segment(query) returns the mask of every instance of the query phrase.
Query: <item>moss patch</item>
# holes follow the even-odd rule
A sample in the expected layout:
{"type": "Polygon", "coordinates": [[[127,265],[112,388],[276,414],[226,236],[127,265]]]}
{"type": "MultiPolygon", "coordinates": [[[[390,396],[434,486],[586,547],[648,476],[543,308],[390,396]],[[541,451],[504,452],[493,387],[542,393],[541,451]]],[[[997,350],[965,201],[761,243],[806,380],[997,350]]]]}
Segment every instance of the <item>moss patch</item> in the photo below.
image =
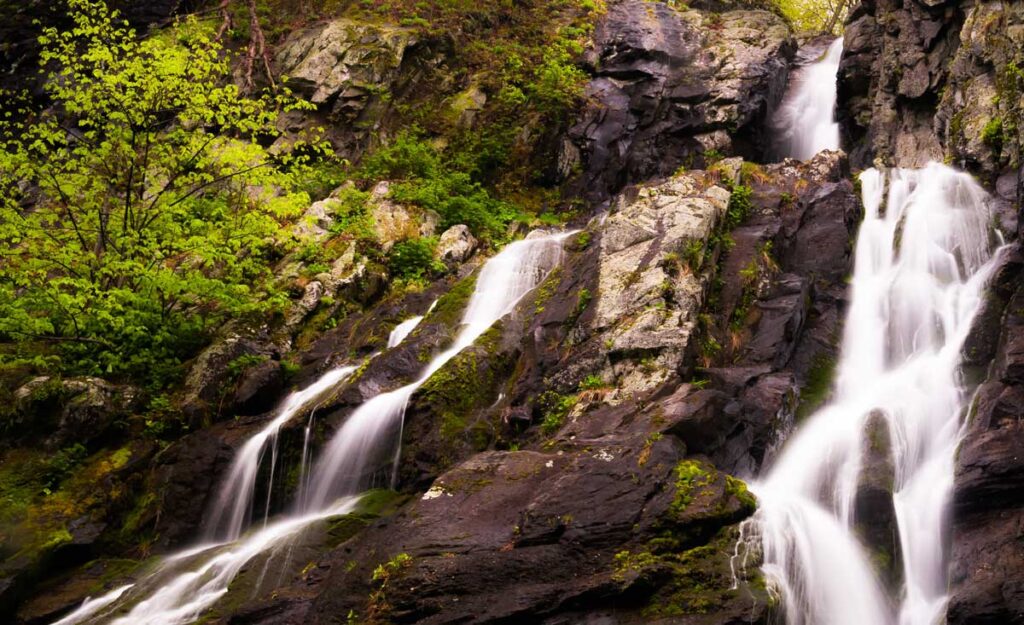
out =
{"type": "Polygon", "coordinates": [[[807,376],[807,380],[800,390],[800,399],[796,414],[797,422],[812,414],[826,402],[830,395],[836,371],[836,362],[834,358],[826,354],[820,354],[814,358],[807,376]]]}

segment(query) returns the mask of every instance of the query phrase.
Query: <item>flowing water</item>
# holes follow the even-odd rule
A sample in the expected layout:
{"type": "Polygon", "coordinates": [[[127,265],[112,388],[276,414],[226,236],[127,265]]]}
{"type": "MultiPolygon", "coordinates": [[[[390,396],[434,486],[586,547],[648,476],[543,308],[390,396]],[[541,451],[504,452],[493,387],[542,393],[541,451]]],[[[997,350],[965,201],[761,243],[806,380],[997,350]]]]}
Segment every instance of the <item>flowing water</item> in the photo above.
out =
{"type": "Polygon", "coordinates": [[[290,394],[283,402],[276,415],[263,429],[247,441],[237,453],[218,493],[208,524],[208,539],[234,541],[249,524],[253,513],[253,502],[258,474],[268,447],[271,455],[270,472],[263,515],[264,521],[268,516],[277,458],[277,436],[281,427],[293,418],[298,412],[351,375],[357,367],[345,366],[330,370],[307,388],[290,394]]]}
{"type": "Polygon", "coordinates": [[[995,240],[985,193],[968,175],[934,163],[920,170],[893,170],[885,190],[885,175],[871,168],[860,175],[866,214],[857,241],[852,293],[831,402],[799,426],[765,477],[751,485],[761,504],[748,530],[760,544],[766,574],[782,597],[787,625],[935,625],[944,622],[947,580],[946,517],[953,484],[954,456],[969,396],[960,377],[961,350],[982,301],[985,284],[992,271],[995,240]],[[865,469],[863,458],[867,422],[880,414],[890,433],[894,508],[901,553],[902,589],[884,588],[870,556],[882,546],[861,544],[856,533],[855,502],[865,469]]]}
{"type": "Polygon", "coordinates": [[[772,124],[777,138],[776,153],[781,158],[809,159],[822,150],[835,150],[840,148],[839,124],[834,121],[837,75],[843,47],[843,38],[833,41],[820,59],[796,70],[791,78],[787,94],[779,108],[773,116],[772,124]]]}
{"type": "Polygon", "coordinates": [[[561,256],[561,245],[567,233],[525,239],[511,244],[486,264],[477,278],[476,287],[465,312],[459,333],[451,346],[432,360],[416,381],[393,391],[381,394],[366,402],[353,413],[326,447],[313,473],[306,505],[314,509],[339,496],[354,494],[375,486],[390,485],[394,478],[401,436],[401,428],[406,407],[413,393],[452,358],[475,341],[499,319],[511,311],[522,297],[538,285],[543,278],[558,262],[561,256]]]}
{"type": "MultiPolygon", "coordinates": [[[[524,295],[535,288],[561,259],[562,241],[572,233],[536,234],[507,246],[483,266],[454,343],[430,362],[415,382],[372,398],[353,411],[322,452],[306,489],[289,515],[242,534],[252,508],[257,473],[268,446],[273,456],[279,428],[307,405],[352,374],[352,366],[331,370],[307,389],[287,397],[276,417],[241,448],[220,491],[216,526],[232,541],[199,546],[165,559],[156,569],[142,574],[134,585],[122,586],[101,597],[87,600],[75,611],[58,622],[62,625],[85,623],[112,623],[116,625],[182,625],[195,621],[221,598],[242,569],[259,556],[271,558],[288,552],[293,540],[308,528],[328,518],[349,512],[358,505],[359,493],[377,484],[377,477],[383,475],[390,482],[397,467],[402,421],[408,399],[426,380],[512,310],[524,295]]],[[[414,328],[419,320],[408,320],[399,337],[393,332],[388,343],[399,344],[414,328]]]]}
{"type": "Polygon", "coordinates": [[[422,320],[424,316],[416,316],[400,323],[390,332],[387,348],[391,348],[395,347],[403,342],[419,324],[422,320]]]}

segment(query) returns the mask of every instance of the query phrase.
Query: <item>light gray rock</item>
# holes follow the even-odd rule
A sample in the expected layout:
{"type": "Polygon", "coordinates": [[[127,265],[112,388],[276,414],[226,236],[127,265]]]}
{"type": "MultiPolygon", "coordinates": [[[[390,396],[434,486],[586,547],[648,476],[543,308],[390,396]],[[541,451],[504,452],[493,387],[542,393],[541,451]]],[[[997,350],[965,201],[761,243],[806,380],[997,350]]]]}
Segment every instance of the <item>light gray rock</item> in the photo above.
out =
{"type": "Polygon", "coordinates": [[[350,115],[358,114],[365,106],[374,88],[387,87],[397,74],[407,49],[415,40],[412,30],[388,26],[365,24],[346,19],[339,19],[293,34],[281,47],[276,56],[276,62],[291,87],[315,104],[330,106],[334,112],[344,112],[350,115]]]}
{"type": "Polygon", "coordinates": [[[726,211],[730,194],[721,186],[705,184],[702,171],[699,175],[682,174],[658,186],[642,188],[634,201],[620,199],[617,209],[603,225],[594,329],[603,334],[604,345],[609,353],[643,354],[644,367],[637,367],[634,363],[612,372],[618,380],[617,391],[624,397],[654,388],[670,376],[681,363],[697,322],[697,314],[703,301],[707,278],[700,272],[685,266],[679,260],[687,246],[695,246],[710,254],[708,240],[716,224],[726,211]]]}
{"type": "Polygon", "coordinates": [[[440,237],[437,248],[437,256],[442,262],[455,264],[464,262],[472,256],[478,246],[478,242],[472,234],[466,225],[456,225],[445,231],[440,237]]]}

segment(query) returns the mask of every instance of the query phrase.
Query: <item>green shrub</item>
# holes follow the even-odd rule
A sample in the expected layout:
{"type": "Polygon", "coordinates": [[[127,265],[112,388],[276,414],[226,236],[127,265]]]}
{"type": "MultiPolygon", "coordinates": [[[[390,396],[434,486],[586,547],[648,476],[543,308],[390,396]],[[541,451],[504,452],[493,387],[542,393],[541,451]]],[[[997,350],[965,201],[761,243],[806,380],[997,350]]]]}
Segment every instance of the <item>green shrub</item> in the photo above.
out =
{"type": "Polygon", "coordinates": [[[1004,139],[1004,131],[1002,119],[997,117],[988,121],[982,130],[981,139],[983,143],[997,153],[1001,151],[1004,139]]]}
{"type": "Polygon", "coordinates": [[[440,227],[445,228],[458,224],[466,224],[476,235],[493,240],[502,240],[508,223],[521,217],[520,211],[510,204],[496,199],[468,173],[460,171],[444,160],[435,148],[426,141],[418,137],[415,129],[401,134],[392,144],[381,149],[367,159],[359,175],[366,181],[385,179],[398,181],[391,187],[390,195],[396,202],[416,205],[435,212],[441,217],[440,227]]]}
{"type": "Polygon", "coordinates": [[[731,230],[737,227],[748,217],[752,209],[752,188],[746,185],[735,185],[732,190],[728,204],[728,209],[724,220],[723,227],[727,230],[731,230]]]}
{"type": "Polygon", "coordinates": [[[444,265],[435,259],[435,253],[437,242],[435,238],[417,238],[399,242],[394,245],[388,257],[388,267],[392,276],[404,279],[419,279],[444,270],[444,265]]]}

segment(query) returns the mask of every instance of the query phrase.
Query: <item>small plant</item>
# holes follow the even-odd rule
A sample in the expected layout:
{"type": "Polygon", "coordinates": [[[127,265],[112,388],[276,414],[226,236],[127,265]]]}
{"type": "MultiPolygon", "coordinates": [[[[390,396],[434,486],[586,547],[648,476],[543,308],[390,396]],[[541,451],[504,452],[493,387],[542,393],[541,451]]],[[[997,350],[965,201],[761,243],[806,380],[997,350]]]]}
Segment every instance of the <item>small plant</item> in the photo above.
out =
{"type": "Polygon", "coordinates": [[[395,277],[407,280],[424,278],[436,273],[444,272],[444,266],[435,257],[437,242],[433,237],[421,237],[396,243],[388,256],[388,267],[391,273],[395,277]]]}
{"type": "Polygon", "coordinates": [[[562,395],[554,391],[545,391],[536,399],[536,405],[544,416],[541,425],[541,429],[544,434],[552,434],[561,428],[568,415],[578,402],[578,397],[574,395],[562,395]]]}
{"type": "Polygon", "coordinates": [[[707,166],[710,166],[724,159],[725,155],[716,149],[709,149],[704,152],[703,155],[707,166]]]}
{"type": "Polygon", "coordinates": [[[694,272],[699,271],[703,263],[704,258],[705,246],[704,241],[697,239],[686,242],[683,250],[682,255],[688,267],[694,272]]]}
{"type": "Polygon", "coordinates": [[[413,558],[407,553],[402,552],[398,554],[390,559],[386,562],[377,566],[374,570],[371,581],[380,582],[383,587],[394,577],[404,570],[411,566],[413,558]]]}
{"type": "Polygon", "coordinates": [[[729,201],[726,216],[724,222],[724,227],[728,230],[732,230],[741,224],[748,216],[752,209],[752,187],[745,185],[734,185],[729,201]]]}
{"type": "Polygon", "coordinates": [[[997,154],[1001,152],[1004,140],[1004,128],[1001,118],[996,117],[988,121],[984,127],[981,134],[981,139],[984,144],[989,147],[997,154]]]}
{"type": "Polygon", "coordinates": [[[567,325],[575,325],[576,323],[586,310],[593,298],[592,294],[588,289],[584,288],[577,293],[577,302],[572,312],[567,320],[567,325]]]}
{"type": "Polygon", "coordinates": [[[608,386],[599,375],[591,374],[586,377],[580,382],[579,387],[582,390],[595,390],[605,388],[608,386]]]}
{"type": "Polygon", "coordinates": [[[229,375],[232,379],[236,379],[242,375],[245,371],[262,363],[269,359],[267,355],[249,354],[244,354],[228,363],[228,371],[229,375]]]}

